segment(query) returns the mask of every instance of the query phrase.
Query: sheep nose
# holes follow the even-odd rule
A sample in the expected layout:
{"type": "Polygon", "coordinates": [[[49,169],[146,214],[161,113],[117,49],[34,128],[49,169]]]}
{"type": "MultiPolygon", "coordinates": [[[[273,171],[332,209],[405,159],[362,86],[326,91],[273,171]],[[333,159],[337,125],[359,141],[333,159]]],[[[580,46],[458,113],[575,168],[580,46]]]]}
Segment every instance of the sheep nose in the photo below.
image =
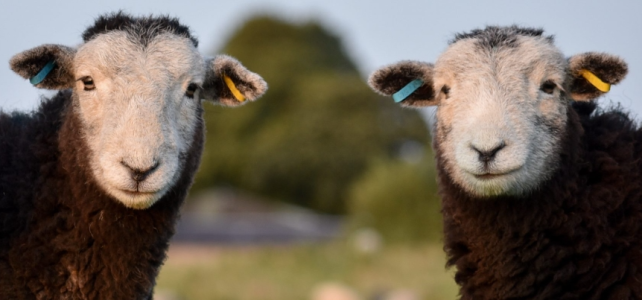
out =
{"type": "Polygon", "coordinates": [[[135,168],[129,165],[125,162],[121,160],[121,164],[126,167],[129,171],[132,179],[137,182],[142,182],[158,168],[160,164],[159,162],[155,162],[151,167],[145,168],[135,168]]]}
{"type": "Polygon", "coordinates": [[[486,164],[492,161],[495,157],[497,153],[501,150],[506,147],[506,143],[502,141],[501,143],[495,146],[488,149],[485,149],[481,150],[473,145],[471,145],[471,147],[474,151],[478,153],[479,157],[478,156],[479,161],[480,161],[486,164]]]}

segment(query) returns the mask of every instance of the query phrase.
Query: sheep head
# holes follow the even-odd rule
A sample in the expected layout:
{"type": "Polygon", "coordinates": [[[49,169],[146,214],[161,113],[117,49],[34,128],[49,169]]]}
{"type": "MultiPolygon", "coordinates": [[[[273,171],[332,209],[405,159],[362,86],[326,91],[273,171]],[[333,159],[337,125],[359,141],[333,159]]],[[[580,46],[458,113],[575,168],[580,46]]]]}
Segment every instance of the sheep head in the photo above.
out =
{"type": "Polygon", "coordinates": [[[174,19],[163,17],[135,18],[119,13],[99,18],[83,35],[85,42],[77,48],[55,45],[44,45],[15,55],[10,62],[12,69],[37,87],[49,89],[72,89],[72,110],[81,120],[82,128],[77,129],[90,151],[89,163],[94,180],[106,193],[130,208],[143,209],[150,207],[173,186],[181,174],[183,162],[194,138],[197,126],[201,126],[201,99],[227,106],[238,106],[258,98],[266,91],[267,85],[260,76],[249,71],[233,58],[223,55],[212,58],[203,57],[196,49],[197,41],[190,35],[189,30],[174,19]]]}
{"type": "Polygon", "coordinates": [[[458,35],[434,64],[412,61],[404,61],[384,67],[374,72],[369,79],[369,84],[375,91],[388,96],[394,95],[401,105],[410,107],[437,106],[434,138],[437,155],[443,162],[443,169],[451,179],[468,193],[480,197],[509,196],[521,196],[535,189],[553,173],[559,161],[559,147],[567,124],[567,112],[571,101],[590,101],[607,92],[610,85],[619,83],[627,73],[627,65],[619,58],[605,53],[585,53],[566,58],[554,44],[552,36],[544,36],[542,30],[516,27],[491,27],[458,35]]]}

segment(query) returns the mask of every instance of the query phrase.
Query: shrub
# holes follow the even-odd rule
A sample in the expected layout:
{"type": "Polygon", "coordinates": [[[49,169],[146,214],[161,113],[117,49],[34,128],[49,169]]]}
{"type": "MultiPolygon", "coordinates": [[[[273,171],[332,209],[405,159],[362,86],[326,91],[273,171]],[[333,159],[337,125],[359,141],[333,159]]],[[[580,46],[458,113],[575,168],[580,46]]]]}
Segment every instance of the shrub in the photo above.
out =
{"type": "Polygon", "coordinates": [[[442,233],[442,227],[440,209],[440,201],[437,193],[436,172],[432,155],[426,155],[417,163],[411,163],[401,160],[376,161],[351,188],[349,196],[350,202],[350,213],[349,229],[353,231],[363,227],[372,228],[379,232],[383,238],[384,242],[400,243],[410,243],[430,241],[439,241],[442,233]]]}

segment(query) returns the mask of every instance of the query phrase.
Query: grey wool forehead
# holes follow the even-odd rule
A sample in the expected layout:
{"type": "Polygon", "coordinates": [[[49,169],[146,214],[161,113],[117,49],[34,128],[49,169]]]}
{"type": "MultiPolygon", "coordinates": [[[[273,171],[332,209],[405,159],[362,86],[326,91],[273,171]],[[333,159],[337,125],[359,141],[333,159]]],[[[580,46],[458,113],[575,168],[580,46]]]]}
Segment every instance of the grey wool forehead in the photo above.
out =
{"type": "Polygon", "coordinates": [[[130,33],[129,36],[136,39],[134,42],[137,42],[144,46],[148,46],[149,42],[159,35],[166,33],[170,33],[190,39],[195,48],[198,46],[198,41],[191,33],[188,27],[179,23],[178,19],[165,16],[133,17],[121,11],[119,12],[105,15],[100,17],[95,21],[94,25],[85,30],[82,36],[85,43],[98,35],[112,31],[124,31],[130,33]]]}
{"type": "Polygon", "coordinates": [[[476,39],[477,45],[483,48],[510,47],[516,47],[518,44],[518,36],[538,37],[542,37],[550,43],[554,43],[554,35],[549,35],[547,36],[543,35],[544,30],[540,28],[521,27],[516,25],[510,26],[488,26],[483,29],[475,29],[469,32],[455,34],[455,38],[448,42],[451,45],[459,41],[467,39],[476,39]]]}

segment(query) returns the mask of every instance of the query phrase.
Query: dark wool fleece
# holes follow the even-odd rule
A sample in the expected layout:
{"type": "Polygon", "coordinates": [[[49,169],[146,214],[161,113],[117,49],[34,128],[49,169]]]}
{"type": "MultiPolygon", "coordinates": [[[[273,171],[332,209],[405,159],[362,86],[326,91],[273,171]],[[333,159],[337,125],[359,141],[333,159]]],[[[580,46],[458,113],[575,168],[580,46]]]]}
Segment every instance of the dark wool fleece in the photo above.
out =
{"type": "Polygon", "coordinates": [[[180,179],[166,195],[147,210],[131,210],[107,196],[97,185],[90,173],[88,162],[89,153],[80,132],[80,121],[71,108],[71,91],[62,91],[51,99],[44,101],[39,109],[32,114],[15,113],[11,115],[0,112],[0,299],[151,299],[156,276],[165,258],[169,240],[172,235],[179,208],[185,197],[199,163],[203,140],[203,125],[200,117],[191,150],[183,162],[184,167],[180,179]]]}
{"type": "MultiPolygon", "coordinates": [[[[461,299],[489,300],[508,299],[642,299],[642,173],[642,133],[634,122],[617,110],[596,113],[594,103],[575,103],[568,113],[569,120],[562,142],[559,169],[539,190],[523,198],[475,199],[461,191],[444,171],[439,172],[440,192],[443,198],[445,245],[449,265],[457,266],[456,281],[461,287],[461,299]]],[[[444,163],[439,141],[435,141],[439,171],[443,169],[444,163]]]]}

